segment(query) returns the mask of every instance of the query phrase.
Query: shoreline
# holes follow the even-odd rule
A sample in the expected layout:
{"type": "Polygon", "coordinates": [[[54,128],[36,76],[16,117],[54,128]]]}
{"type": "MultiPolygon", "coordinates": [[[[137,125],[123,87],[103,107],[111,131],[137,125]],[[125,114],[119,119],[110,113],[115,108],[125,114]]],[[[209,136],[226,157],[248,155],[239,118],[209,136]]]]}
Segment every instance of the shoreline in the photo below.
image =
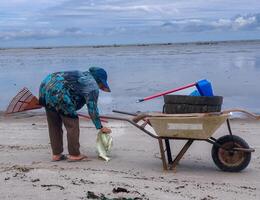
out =
{"type": "Polygon", "coordinates": [[[204,41],[184,42],[172,42],[158,43],[154,43],[126,44],[120,44],[100,45],[85,45],[79,46],[81,45],[69,46],[42,46],[18,47],[0,47],[0,51],[2,50],[6,50],[25,49],[44,50],[47,49],[56,49],[65,48],[63,49],[72,48],[109,48],[128,47],[136,47],[165,46],[176,46],[195,45],[214,45],[232,43],[230,44],[239,43],[260,43],[260,39],[254,39],[250,40],[219,40],[213,41],[215,40],[209,41],[204,41]]]}

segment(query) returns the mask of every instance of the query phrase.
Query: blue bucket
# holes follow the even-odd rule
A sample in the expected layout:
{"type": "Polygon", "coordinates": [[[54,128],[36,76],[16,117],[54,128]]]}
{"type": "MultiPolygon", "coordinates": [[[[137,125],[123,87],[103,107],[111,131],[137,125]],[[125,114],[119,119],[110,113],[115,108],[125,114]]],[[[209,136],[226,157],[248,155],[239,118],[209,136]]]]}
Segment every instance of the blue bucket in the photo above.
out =
{"type": "Polygon", "coordinates": [[[212,87],[210,82],[205,79],[203,80],[201,80],[197,82],[196,87],[201,96],[214,96],[213,93],[212,87]]]}

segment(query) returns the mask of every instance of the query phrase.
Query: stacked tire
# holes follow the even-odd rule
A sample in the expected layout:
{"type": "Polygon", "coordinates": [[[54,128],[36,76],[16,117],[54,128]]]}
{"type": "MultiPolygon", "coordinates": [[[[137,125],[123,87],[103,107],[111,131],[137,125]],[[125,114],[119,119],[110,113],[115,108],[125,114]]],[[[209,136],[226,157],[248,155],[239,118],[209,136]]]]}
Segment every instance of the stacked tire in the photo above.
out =
{"type": "Polygon", "coordinates": [[[164,98],[164,105],[163,112],[167,114],[172,114],[193,113],[203,113],[216,112],[220,112],[223,101],[223,97],[221,96],[197,96],[177,95],[165,95],[164,98]]]}

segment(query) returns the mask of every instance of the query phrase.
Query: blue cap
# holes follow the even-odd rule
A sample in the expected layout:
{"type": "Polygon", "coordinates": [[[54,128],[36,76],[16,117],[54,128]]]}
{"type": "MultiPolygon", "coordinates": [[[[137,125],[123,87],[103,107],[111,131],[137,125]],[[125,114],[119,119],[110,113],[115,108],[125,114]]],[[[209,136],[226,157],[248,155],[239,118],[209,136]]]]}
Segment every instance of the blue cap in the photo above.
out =
{"type": "Polygon", "coordinates": [[[98,83],[102,83],[104,87],[108,89],[110,93],[110,91],[111,91],[108,85],[107,80],[107,75],[106,71],[102,68],[96,67],[92,67],[88,69],[90,70],[89,71],[97,82],[98,83]]]}

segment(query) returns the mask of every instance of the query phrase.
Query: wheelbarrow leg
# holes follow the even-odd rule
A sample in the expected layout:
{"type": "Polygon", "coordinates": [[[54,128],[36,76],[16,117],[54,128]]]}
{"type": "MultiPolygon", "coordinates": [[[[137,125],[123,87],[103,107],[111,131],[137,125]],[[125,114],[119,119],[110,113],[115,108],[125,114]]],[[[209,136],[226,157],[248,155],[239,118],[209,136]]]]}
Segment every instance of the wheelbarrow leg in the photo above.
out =
{"type": "Polygon", "coordinates": [[[163,170],[168,170],[168,166],[167,165],[165,156],[164,151],[163,143],[162,139],[159,138],[158,140],[159,144],[161,157],[163,166],[163,170]]]}
{"type": "Polygon", "coordinates": [[[172,157],[170,144],[169,139],[165,139],[165,143],[166,149],[167,154],[168,164],[171,165],[173,161],[172,162],[172,157]]]}
{"type": "Polygon", "coordinates": [[[181,158],[183,157],[186,152],[193,142],[195,140],[188,140],[179,153],[174,160],[171,166],[170,167],[171,171],[172,169],[175,170],[176,170],[176,167],[181,158]]]}

